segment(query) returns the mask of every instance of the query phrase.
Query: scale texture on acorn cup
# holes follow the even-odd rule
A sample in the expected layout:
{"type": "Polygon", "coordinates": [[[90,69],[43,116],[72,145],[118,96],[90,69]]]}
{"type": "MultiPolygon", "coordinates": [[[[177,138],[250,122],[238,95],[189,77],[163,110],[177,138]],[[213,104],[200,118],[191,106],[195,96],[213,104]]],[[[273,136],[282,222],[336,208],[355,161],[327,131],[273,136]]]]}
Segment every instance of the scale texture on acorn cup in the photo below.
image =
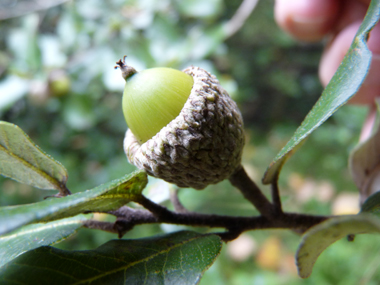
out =
{"type": "Polygon", "coordinates": [[[207,185],[217,183],[230,177],[240,166],[244,139],[243,120],[240,112],[236,104],[221,86],[215,76],[198,67],[190,67],[182,71],[194,77],[194,84],[189,97],[179,115],[150,139],[141,145],[131,131],[127,130],[124,142],[124,149],[129,161],[140,169],[144,169],[151,175],[182,187],[191,187],[197,189],[204,189],[207,185]]]}

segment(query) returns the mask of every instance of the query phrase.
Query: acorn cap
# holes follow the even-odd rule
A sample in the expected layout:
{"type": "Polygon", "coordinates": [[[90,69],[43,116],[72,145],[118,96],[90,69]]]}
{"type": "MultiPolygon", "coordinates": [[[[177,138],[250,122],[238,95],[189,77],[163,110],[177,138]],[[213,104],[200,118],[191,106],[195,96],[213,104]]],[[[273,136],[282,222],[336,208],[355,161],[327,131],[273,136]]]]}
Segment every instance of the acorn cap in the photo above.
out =
{"type": "Polygon", "coordinates": [[[124,150],[130,163],[141,169],[145,169],[148,174],[174,184],[180,187],[191,187],[199,190],[204,188],[208,185],[217,183],[227,178],[237,170],[240,165],[244,140],[243,120],[240,112],[236,104],[222,87],[216,77],[198,67],[190,67],[182,71],[194,77],[194,84],[189,97],[179,115],[150,139],[141,145],[131,131],[127,130],[124,141],[124,150]]]}

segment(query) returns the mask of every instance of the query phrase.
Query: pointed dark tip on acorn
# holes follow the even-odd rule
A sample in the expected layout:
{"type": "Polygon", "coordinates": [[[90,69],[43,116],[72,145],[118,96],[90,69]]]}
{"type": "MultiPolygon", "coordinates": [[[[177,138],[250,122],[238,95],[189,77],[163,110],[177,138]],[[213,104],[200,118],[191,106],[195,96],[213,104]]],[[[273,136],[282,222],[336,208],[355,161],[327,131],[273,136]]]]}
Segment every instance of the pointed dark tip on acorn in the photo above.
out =
{"type": "Polygon", "coordinates": [[[113,68],[118,69],[119,67],[122,73],[122,76],[125,80],[136,73],[138,72],[132,67],[125,64],[125,60],[127,56],[125,55],[123,58],[116,62],[116,66],[113,68]]]}

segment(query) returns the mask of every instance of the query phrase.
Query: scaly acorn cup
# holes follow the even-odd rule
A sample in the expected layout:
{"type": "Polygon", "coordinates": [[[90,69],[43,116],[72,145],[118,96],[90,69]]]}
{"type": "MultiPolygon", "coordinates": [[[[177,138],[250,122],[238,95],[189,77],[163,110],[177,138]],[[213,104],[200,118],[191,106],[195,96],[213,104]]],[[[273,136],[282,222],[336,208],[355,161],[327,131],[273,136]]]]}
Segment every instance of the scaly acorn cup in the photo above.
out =
{"type": "Polygon", "coordinates": [[[130,163],[141,169],[145,169],[148,174],[174,184],[180,187],[191,187],[199,190],[228,178],[240,167],[244,138],[243,122],[241,114],[236,104],[221,86],[215,76],[200,68],[191,66],[182,71],[166,68],[154,68],[137,73],[135,69],[125,64],[125,56],[123,61],[119,60],[117,64],[120,68],[126,84],[123,96],[123,111],[129,128],[126,133],[124,141],[124,150],[130,163]],[[150,127],[155,122],[161,122],[159,126],[150,127]]]}

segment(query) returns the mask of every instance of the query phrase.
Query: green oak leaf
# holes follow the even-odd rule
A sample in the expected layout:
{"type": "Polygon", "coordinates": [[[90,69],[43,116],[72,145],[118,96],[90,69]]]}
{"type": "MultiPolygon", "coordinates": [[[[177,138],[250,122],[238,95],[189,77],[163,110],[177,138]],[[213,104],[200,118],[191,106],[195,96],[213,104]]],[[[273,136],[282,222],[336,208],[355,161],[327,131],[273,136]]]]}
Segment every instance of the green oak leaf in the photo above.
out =
{"type": "Polygon", "coordinates": [[[313,267],[320,254],[329,246],[340,239],[349,235],[353,235],[365,233],[380,233],[380,219],[370,214],[361,214],[357,215],[352,215],[336,217],[332,218],[313,227],[305,233],[296,254],[296,260],[299,276],[303,278],[306,278],[310,276],[313,267]]]}
{"type": "Polygon", "coordinates": [[[361,212],[364,213],[370,213],[375,215],[380,216],[380,192],[376,192],[367,199],[363,204],[361,208],[361,212]]]}
{"type": "MultiPolygon", "coordinates": [[[[61,4],[68,1],[69,0],[52,0],[50,1],[42,1],[36,5],[31,4],[33,3],[27,2],[15,2],[11,4],[13,5],[4,5],[1,7],[0,14],[0,20],[2,20],[21,16],[23,15],[30,14],[37,11],[42,10],[48,9],[61,4]]],[[[7,1],[3,3],[7,4],[7,1]]]]}
{"type": "Polygon", "coordinates": [[[275,181],[283,165],[286,161],[296,150],[299,145],[316,129],[332,115],[337,110],[351,98],[358,90],[362,84],[368,72],[372,56],[367,46],[368,34],[378,21],[380,17],[380,1],[372,0],[366,15],[353,41],[349,50],[345,56],[341,64],[322,94],[320,98],[298,128],[293,136],[277,155],[272,162],[266,171],[262,180],[265,185],[275,181]]]}
{"type": "Polygon", "coordinates": [[[91,217],[93,215],[77,215],[77,216],[46,223],[31,224],[23,227],[9,234],[0,237],[0,267],[12,260],[24,252],[43,246],[55,244],[65,239],[77,231],[76,230],[82,226],[84,221],[91,217]]]}
{"type": "Polygon", "coordinates": [[[43,201],[31,204],[12,206],[0,207],[0,235],[9,232],[22,226],[31,223],[52,221],[72,216],[83,213],[92,212],[105,212],[117,209],[129,202],[138,199],[147,183],[147,176],[145,171],[139,170],[123,177],[104,184],[87,191],[78,193],[61,198],[53,198],[43,201]]]}
{"type": "Polygon", "coordinates": [[[360,192],[360,198],[361,204],[370,196],[374,193],[380,190],[380,127],[378,126],[376,131],[365,141],[356,146],[350,154],[349,161],[349,167],[351,174],[352,178],[360,192]]]}
{"type": "Polygon", "coordinates": [[[61,164],[45,153],[17,126],[8,122],[0,121],[0,174],[13,179],[19,182],[43,189],[52,189],[59,190],[62,194],[67,193],[66,184],[68,176],[66,169],[61,164]]]}
{"type": "Polygon", "coordinates": [[[106,243],[94,250],[80,251],[67,251],[49,247],[42,247],[25,253],[0,268],[0,283],[5,282],[16,284],[56,284],[132,284],[179,284],[183,285],[190,284],[197,284],[203,274],[211,265],[220,253],[222,244],[219,235],[203,235],[193,232],[185,231],[160,236],[134,240],[113,240],[106,243]]]}

